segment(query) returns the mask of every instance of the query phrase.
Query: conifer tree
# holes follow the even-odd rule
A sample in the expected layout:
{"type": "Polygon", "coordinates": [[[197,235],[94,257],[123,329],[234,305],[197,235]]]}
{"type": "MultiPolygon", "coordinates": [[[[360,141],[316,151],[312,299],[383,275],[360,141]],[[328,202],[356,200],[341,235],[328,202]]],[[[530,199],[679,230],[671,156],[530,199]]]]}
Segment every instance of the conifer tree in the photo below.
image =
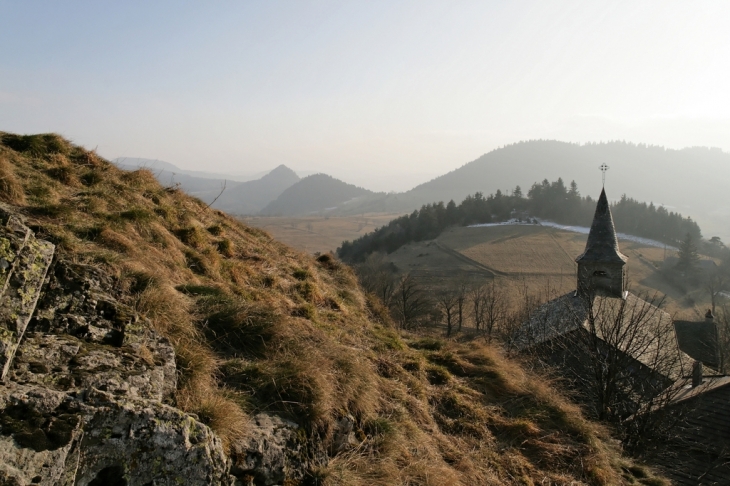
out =
{"type": "Polygon", "coordinates": [[[677,268],[682,271],[688,274],[692,273],[696,270],[700,260],[697,247],[691,234],[687,233],[685,239],[680,243],[679,247],[677,268]]]}

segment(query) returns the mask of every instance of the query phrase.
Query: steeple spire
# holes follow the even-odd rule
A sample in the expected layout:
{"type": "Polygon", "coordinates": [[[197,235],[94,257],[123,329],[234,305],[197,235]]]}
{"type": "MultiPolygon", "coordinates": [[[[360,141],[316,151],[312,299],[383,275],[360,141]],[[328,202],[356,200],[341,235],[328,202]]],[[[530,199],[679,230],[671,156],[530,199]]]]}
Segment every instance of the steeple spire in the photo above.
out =
{"type": "Polygon", "coordinates": [[[614,297],[622,297],[625,290],[625,271],[624,267],[629,258],[620,252],[610,207],[604,189],[600,195],[584,252],[576,260],[578,267],[578,292],[591,294],[598,293],[614,297]]]}
{"type": "Polygon", "coordinates": [[[614,224],[606,194],[604,189],[599,197],[585,250],[576,260],[578,262],[582,261],[605,262],[625,262],[629,259],[620,252],[614,224]]]}

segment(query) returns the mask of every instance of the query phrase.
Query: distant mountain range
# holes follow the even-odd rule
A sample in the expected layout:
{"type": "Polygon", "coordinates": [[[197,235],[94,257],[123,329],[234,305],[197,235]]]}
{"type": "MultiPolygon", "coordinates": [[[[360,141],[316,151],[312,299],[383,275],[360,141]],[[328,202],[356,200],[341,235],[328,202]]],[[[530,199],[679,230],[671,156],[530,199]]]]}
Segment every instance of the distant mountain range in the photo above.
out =
{"type": "Polygon", "coordinates": [[[288,167],[281,165],[270,172],[257,173],[255,180],[247,180],[245,176],[184,170],[168,162],[139,158],[119,158],[112,161],[119,167],[129,170],[143,168],[151,170],[163,186],[171,186],[178,184],[187,193],[213,205],[213,207],[234,214],[244,215],[257,213],[276,198],[286,189],[299,181],[300,177],[288,167]]]}
{"type": "Polygon", "coordinates": [[[220,175],[182,171],[171,164],[152,166],[163,184],[177,182],[187,191],[209,203],[220,193],[224,178],[228,179],[225,190],[213,206],[235,214],[290,215],[317,214],[343,215],[370,212],[407,212],[429,203],[453,200],[458,203],[468,195],[479,191],[486,195],[500,190],[510,192],[518,185],[526,195],[532,184],[547,179],[552,181],[562,176],[566,184],[575,179],[581,193],[597,197],[601,189],[601,174],[597,168],[605,162],[610,168],[606,177],[606,191],[614,201],[624,194],[639,200],[661,204],[696,220],[706,236],[719,235],[725,242],[730,241],[730,199],[727,195],[730,185],[730,154],[714,149],[698,147],[675,150],[661,147],[619,142],[577,144],[545,140],[536,140],[517,143],[494,150],[463,166],[403,193],[376,193],[344,182],[321,173],[300,179],[292,170],[282,165],[265,176],[253,181],[241,182],[220,175]]]}

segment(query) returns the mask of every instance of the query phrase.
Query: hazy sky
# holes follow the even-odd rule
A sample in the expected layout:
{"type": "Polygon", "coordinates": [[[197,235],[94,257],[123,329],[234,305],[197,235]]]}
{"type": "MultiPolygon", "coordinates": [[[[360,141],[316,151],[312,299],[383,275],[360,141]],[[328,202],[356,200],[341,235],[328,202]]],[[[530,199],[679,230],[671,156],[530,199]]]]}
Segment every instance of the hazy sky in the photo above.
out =
{"type": "Polygon", "coordinates": [[[283,163],[296,170],[318,170],[374,190],[402,190],[458,167],[499,146],[527,139],[547,138],[578,142],[621,139],[678,148],[694,145],[730,147],[730,1],[533,1],[338,1],[135,2],[9,1],[0,0],[0,130],[25,133],[56,131],[108,157],[133,156],[166,160],[184,168],[220,171],[259,172],[283,163]]]}

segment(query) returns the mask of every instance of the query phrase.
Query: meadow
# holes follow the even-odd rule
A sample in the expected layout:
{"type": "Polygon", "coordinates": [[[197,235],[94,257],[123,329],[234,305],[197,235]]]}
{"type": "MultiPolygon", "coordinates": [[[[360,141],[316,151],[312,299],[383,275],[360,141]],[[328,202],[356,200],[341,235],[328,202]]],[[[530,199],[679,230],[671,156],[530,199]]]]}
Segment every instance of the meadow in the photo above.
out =
{"type": "MultiPolygon", "coordinates": [[[[575,289],[576,273],[575,258],[584,251],[587,235],[536,225],[504,225],[488,227],[461,227],[448,230],[434,240],[409,244],[390,254],[387,258],[403,273],[411,272],[432,288],[444,288],[465,280],[471,284],[494,281],[513,296],[525,291],[553,295],[561,294],[575,289]]],[[[675,252],[630,241],[619,240],[620,250],[629,257],[628,270],[630,288],[636,293],[644,292],[666,297],[664,306],[668,312],[687,318],[696,318],[705,308],[707,299],[701,289],[697,289],[687,296],[684,291],[666,280],[660,272],[666,259],[675,256],[675,252]]]]}
{"type": "Polygon", "coordinates": [[[333,252],[346,240],[353,240],[386,224],[401,215],[400,213],[366,213],[361,215],[337,217],[321,216],[287,217],[260,217],[256,216],[241,218],[242,221],[251,226],[259,228],[267,232],[277,240],[304,252],[312,254],[317,252],[322,253],[333,252]]]}

